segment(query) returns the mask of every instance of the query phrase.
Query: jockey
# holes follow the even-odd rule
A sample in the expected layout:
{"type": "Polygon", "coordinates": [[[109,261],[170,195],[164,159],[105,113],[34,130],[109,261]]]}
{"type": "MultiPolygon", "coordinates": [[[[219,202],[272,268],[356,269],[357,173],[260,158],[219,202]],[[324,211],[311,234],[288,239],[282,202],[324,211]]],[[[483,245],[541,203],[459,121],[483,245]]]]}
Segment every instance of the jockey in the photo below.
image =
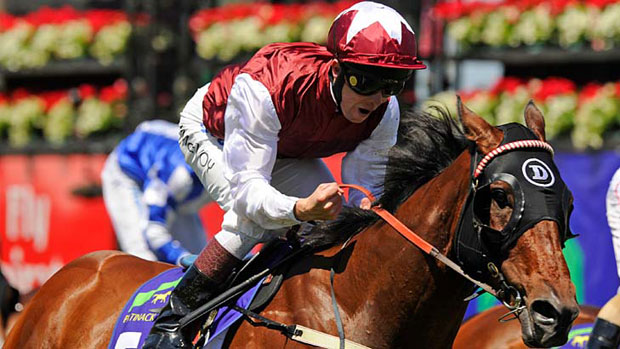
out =
{"type": "MultiPolygon", "coordinates": [[[[181,113],[179,142],[186,159],[201,179],[210,195],[225,211],[221,230],[202,252],[171,294],[169,303],[162,309],[143,348],[190,348],[197,331],[196,326],[188,326],[179,331],[178,323],[181,318],[214,296],[232,271],[255,245],[278,237],[289,227],[306,221],[335,219],[343,206],[342,191],[320,158],[347,151],[342,164],[342,177],[345,182],[361,184],[377,194],[384,177],[388,150],[395,144],[400,115],[398,101],[394,96],[401,92],[414,70],[427,68],[417,57],[414,31],[402,16],[386,5],[365,1],[356,4],[339,14],[330,27],[326,47],[310,43],[274,43],[264,47],[245,63],[226,67],[209,83],[198,90],[181,113]]],[[[370,208],[370,201],[360,193],[351,191],[348,204],[370,208]]]]}
{"type": "Polygon", "coordinates": [[[211,200],[196,175],[185,161],[178,144],[178,125],[161,120],[142,122],[135,131],[123,140],[108,157],[102,172],[102,185],[104,201],[115,230],[120,249],[129,253],[148,260],[157,260],[177,265],[180,258],[191,253],[198,253],[206,244],[206,236],[197,212],[203,205],[211,200]]]}
{"type": "MultiPolygon", "coordinates": [[[[612,236],[612,240],[616,261],[618,274],[620,277],[620,169],[618,169],[613,176],[609,185],[606,198],[606,213],[608,222],[612,236]]],[[[620,293],[620,289],[618,289],[618,293],[620,293]]]]}
{"type": "MultiPolygon", "coordinates": [[[[620,344],[620,288],[618,294],[610,299],[601,309],[598,315],[591,333],[587,348],[591,349],[608,348],[617,348],[620,344]]],[[[616,259],[617,271],[620,277],[620,169],[618,169],[613,176],[609,185],[606,198],[606,213],[608,222],[612,236],[612,242],[616,259]]]]}

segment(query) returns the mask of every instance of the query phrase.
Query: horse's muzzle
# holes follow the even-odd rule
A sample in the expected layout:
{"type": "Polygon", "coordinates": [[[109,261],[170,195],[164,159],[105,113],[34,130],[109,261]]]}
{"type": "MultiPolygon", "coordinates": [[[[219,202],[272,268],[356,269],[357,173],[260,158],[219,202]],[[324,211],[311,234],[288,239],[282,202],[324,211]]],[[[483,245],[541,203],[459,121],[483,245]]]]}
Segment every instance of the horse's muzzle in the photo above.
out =
{"type": "Polygon", "coordinates": [[[563,345],[567,340],[572,323],[579,313],[579,309],[576,302],[573,304],[560,304],[554,299],[547,299],[541,298],[533,301],[527,309],[528,311],[521,314],[520,318],[522,326],[522,333],[525,344],[532,347],[547,347],[563,345]]]}

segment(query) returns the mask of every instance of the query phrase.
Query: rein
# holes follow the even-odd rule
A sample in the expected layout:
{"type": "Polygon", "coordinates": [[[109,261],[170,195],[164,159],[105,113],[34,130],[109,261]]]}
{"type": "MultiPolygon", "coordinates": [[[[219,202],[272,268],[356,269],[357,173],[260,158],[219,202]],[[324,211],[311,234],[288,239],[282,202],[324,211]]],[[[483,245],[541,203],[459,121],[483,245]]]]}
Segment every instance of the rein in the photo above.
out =
{"type": "MultiPolygon", "coordinates": [[[[388,211],[378,205],[370,208],[400,234],[409,241],[426,253],[437,259],[459,274],[487,292],[499,299],[498,292],[489,285],[483,282],[473,279],[463,271],[461,267],[444,255],[435,247],[422,238],[406,226],[388,211]]],[[[340,188],[346,188],[358,190],[368,197],[372,201],[376,201],[371,192],[362,186],[351,184],[340,184],[340,188]]]]}

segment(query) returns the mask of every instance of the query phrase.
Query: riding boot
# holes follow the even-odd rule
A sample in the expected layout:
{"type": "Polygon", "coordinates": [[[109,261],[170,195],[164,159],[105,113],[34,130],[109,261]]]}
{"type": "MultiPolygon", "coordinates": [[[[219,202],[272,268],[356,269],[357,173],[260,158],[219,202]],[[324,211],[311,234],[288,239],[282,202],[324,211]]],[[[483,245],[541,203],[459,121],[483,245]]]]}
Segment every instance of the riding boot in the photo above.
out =
{"type": "Polygon", "coordinates": [[[182,328],[179,327],[179,320],[214,297],[223,282],[240,261],[223,248],[214,238],[201,253],[193,264],[187,271],[171,294],[169,301],[161,311],[144,343],[143,349],[193,348],[193,341],[203,321],[198,320],[191,323],[182,328]]]}
{"type": "Polygon", "coordinates": [[[594,325],[593,329],[587,344],[586,348],[591,349],[617,349],[620,343],[620,327],[613,323],[601,318],[597,318],[594,325]]]}

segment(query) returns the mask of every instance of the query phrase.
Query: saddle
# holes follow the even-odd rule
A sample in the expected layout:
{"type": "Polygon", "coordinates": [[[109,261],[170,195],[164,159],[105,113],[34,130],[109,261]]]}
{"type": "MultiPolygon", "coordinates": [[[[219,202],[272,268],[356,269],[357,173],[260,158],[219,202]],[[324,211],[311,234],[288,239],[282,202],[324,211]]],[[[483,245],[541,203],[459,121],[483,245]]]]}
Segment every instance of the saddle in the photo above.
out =
{"type": "MultiPolygon", "coordinates": [[[[303,255],[301,246],[294,234],[295,230],[292,229],[287,235],[287,239],[275,239],[264,245],[257,254],[246,259],[239,269],[234,271],[225,283],[222,293],[231,288],[243,282],[268,268],[271,269],[268,275],[262,280],[261,284],[248,309],[252,311],[257,311],[268,304],[278,291],[281,286],[285,275],[293,263],[285,263],[279,264],[279,262],[288,256],[294,254],[298,255],[292,259],[300,258],[303,255]]],[[[190,267],[198,256],[192,254],[184,257],[179,261],[184,270],[190,267]]]]}

